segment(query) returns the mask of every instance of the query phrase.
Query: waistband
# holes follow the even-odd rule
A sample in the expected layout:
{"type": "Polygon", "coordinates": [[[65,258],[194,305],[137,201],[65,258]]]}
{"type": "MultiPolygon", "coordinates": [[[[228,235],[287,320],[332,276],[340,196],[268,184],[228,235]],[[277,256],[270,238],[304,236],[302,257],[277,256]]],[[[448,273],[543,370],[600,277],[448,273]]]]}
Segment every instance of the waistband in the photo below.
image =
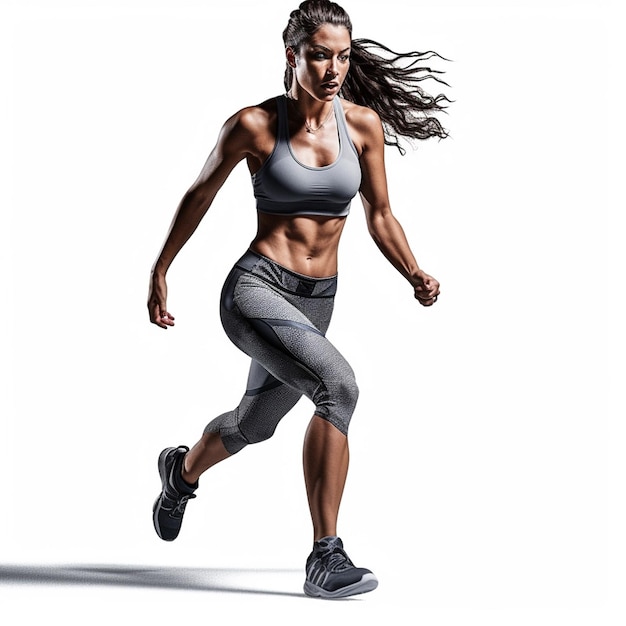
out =
{"type": "Polygon", "coordinates": [[[283,290],[299,295],[310,297],[332,297],[336,294],[337,284],[337,275],[329,277],[312,277],[295,272],[262,255],[249,249],[237,262],[235,266],[252,274],[283,290]]]}

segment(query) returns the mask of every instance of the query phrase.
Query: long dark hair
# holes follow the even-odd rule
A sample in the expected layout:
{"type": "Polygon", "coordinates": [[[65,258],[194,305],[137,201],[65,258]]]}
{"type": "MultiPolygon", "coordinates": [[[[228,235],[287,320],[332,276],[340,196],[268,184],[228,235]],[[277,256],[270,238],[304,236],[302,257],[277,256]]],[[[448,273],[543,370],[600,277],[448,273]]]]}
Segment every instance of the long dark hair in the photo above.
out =
{"type": "MultiPolygon", "coordinates": [[[[432,137],[445,138],[449,133],[431,113],[442,112],[450,101],[444,94],[430,95],[418,84],[430,78],[441,84],[449,85],[435,75],[444,73],[421,64],[433,58],[444,58],[432,51],[399,53],[371,39],[353,39],[351,43],[350,68],[342,87],[340,95],[356,104],[370,107],[380,116],[385,134],[385,143],[396,147],[404,153],[398,137],[423,140],[432,137]]],[[[284,45],[299,53],[303,44],[325,23],[345,27],[352,37],[352,23],[346,11],[336,3],[329,0],[304,0],[297,9],[291,12],[289,22],[283,32],[284,45]]],[[[287,63],[284,79],[285,90],[289,90],[292,84],[293,70],[287,63]]]]}

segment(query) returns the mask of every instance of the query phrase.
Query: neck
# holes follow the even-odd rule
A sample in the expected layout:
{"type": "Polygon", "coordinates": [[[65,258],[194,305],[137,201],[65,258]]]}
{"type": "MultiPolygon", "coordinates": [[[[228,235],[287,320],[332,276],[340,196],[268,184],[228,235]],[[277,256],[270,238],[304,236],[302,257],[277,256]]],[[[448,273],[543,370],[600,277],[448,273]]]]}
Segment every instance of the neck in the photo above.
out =
{"type": "Polygon", "coordinates": [[[302,90],[292,87],[286,94],[288,101],[304,122],[308,132],[313,133],[322,128],[332,115],[333,109],[333,100],[325,101],[321,101],[313,98],[307,93],[302,90]]]}

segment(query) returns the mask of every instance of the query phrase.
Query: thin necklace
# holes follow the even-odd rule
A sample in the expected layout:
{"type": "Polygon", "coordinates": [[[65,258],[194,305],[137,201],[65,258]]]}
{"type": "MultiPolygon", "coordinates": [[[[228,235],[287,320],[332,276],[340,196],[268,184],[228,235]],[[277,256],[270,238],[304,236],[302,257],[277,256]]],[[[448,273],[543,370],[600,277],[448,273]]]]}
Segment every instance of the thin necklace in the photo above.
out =
{"type": "MultiPolygon", "coordinates": [[[[316,128],[310,125],[304,117],[300,112],[294,105],[294,108],[298,114],[303,120],[306,128],[306,132],[314,134],[321,130],[324,126],[329,120],[334,111],[334,104],[330,109],[329,113],[320,125],[316,128]]],[[[286,93],[288,100],[294,100],[289,92],[286,93]]]]}

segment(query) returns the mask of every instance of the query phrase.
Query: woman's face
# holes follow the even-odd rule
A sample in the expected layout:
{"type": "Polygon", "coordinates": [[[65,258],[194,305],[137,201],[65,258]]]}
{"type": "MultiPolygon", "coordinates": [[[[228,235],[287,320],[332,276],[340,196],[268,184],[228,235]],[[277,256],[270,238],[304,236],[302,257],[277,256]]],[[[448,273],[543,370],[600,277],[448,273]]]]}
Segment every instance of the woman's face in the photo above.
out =
{"type": "Polygon", "coordinates": [[[351,40],[349,31],[345,27],[328,24],[324,24],[311,38],[303,44],[298,52],[287,47],[287,61],[294,69],[294,76],[299,86],[315,99],[323,101],[331,100],[339,91],[348,71],[351,40]]]}

